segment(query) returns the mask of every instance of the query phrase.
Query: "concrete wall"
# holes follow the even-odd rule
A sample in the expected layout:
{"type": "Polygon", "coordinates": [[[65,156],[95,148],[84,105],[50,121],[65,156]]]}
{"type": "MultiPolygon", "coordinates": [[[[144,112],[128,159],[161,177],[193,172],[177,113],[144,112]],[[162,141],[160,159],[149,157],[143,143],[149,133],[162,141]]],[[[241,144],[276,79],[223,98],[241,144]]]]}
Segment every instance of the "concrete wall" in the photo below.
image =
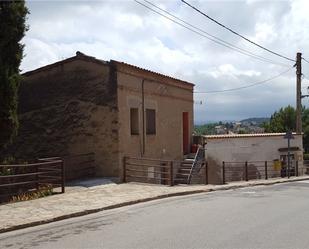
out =
{"type": "Polygon", "coordinates": [[[173,79],[161,79],[135,69],[131,69],[124,66],[122,67],[118,65],[117,77],[118,81],[118,93],[119,123],[120,127],[119,134],[119,141],[120,161],[124,155],[128,156],[132,156],[162,159],[175,159],[180,160],[183,156],[183,139],[182,112],[189,112],[189,142],[190,144],[193,125],[193,84],[180,88],[173,79]],[[156,135],[147,135],[143,129],[143,88],[144,90],[144,109],[150,108],[156,110],[156,135]],[[139,135],[131,135],[130,124],[130,108],[138,108],[139,112],[139,135]]]}
{"type": "Polygon", "coordinates": [[[115,75],[108,65],[78,58],[73,60],[69,60],[50,67],[45,70],[39,70],[26,74],[20,88],[19,111],[20,126],[19,133],[15,143],[8,150],[17,158],[33,159],[39,157],[59,156],[94,152],[97,175],[114,176],[118,175],[118,125],[117,102],[117,92],[115,75]]]}
{"type": "MultiPolygon", "coordinates": [[[[206,147],[206,158],[209,163],[210,183],[220,183],[222,174],[221,170],[222,168],[222,161],[229,162],[261,161],[272,161],[276,159],[280,159],[280,155],[286,155],[288,152],[280,152],[278,148],[287,148],[287,140],[282,137],[285,135],[261,136],[241,136],[229,137],[223,135],[222,137],[218,136],[213,136],[206,137],[207,144],[206,147]]],[[[302,144],[302,135],[294,135],[295,139],[291,140],[291,147],[299,147],[301,150],[290,152],[295,154],[295,159],[299,161],[299,168],[301,173],[303,165],[302,161],[303,159],[302,144]]]]}

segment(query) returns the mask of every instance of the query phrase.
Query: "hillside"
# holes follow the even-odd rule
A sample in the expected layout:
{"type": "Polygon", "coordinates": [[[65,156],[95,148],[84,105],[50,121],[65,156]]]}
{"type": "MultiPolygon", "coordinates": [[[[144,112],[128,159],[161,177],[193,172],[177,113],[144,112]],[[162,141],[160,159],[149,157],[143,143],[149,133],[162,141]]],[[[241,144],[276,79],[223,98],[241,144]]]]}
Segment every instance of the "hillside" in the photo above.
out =
{"type": "Polygon", "coordinates": [[[255,122],[258,126],[265,122],[268,122],[270,118],[262,117],[260,118],[248,118],[240,121],[241,123],[248,122],[248,123],[255,122]]]}

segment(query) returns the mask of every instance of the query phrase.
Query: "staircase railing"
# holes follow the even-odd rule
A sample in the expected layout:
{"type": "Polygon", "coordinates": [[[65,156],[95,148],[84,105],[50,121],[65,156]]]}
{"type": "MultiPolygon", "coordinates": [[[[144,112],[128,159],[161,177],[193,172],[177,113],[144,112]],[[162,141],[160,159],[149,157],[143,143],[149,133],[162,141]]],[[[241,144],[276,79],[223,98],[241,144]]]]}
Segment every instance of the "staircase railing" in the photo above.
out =
{"type": "Polygon", "coordinates": [[[205,149],[201,147],[199,147],[195,155],[194,160],[192,164],[192,166],[187,180],[187,184],[190,184],[192,177],[194,174],[199,173],[199,172],[204,165],[205,163],[205,149]]]}

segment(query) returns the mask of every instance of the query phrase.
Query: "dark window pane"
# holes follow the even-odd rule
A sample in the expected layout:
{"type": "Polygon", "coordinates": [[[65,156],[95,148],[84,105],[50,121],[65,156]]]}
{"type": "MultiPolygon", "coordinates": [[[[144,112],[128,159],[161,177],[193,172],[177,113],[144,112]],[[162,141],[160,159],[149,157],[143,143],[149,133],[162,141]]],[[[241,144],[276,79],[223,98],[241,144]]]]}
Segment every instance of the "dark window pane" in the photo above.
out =
{"type": "Polygon", "coordinates": [[[131,135],[138,135],[139,133],[139,117],[138,108],[131,108],[130,111],[130,123],[131,135]]]}
{"type": "Polygon", "coordinates": [[[156,113],[154,109],[146,109],[146,134],[156,134],[156,113]]]}

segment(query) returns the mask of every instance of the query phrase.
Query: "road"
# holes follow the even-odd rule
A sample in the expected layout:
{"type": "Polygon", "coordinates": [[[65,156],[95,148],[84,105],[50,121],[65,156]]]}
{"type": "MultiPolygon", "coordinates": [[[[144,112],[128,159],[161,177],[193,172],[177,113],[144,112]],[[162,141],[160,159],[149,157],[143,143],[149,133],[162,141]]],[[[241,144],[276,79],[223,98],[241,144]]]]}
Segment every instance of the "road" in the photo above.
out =
{"type": "Polygon", "coordinates": [[[303,248],[309,248],[309,181],[303,181],[260,187],[254,187],[171,198],[154,201],[97,213],[85,216],[6,233],[0,235],[0,249],[35,248],[54,248],[58,249],[83,248],[177,248],[303,248]]]}

